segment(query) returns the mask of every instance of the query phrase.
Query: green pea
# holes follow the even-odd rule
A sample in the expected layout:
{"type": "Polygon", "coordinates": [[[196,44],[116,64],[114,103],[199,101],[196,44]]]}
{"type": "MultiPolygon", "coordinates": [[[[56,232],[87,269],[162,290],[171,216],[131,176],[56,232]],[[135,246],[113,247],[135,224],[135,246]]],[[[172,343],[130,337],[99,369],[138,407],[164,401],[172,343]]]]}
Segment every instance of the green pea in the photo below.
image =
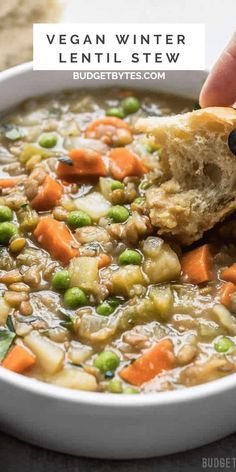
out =
{"type": "Polygon", "coordinates": [[[125,185],[121,182],[117,180],[113,180],[111,184],[111,190],[124,189],[125,187],[125,185]]]}
{"type": "Polygon", "coordinates": [[[56,290],[65,290],[69,288],[70,282],[69,272],[66,270],[62,270],[55,273],[52,278],[52,287],[56,290]]]}
{"type": "Polygon", "coordinates": [[[52,134],[50,134],[44,133],[46,134],[42,134],[39,139],[39,145],[42,147],[46,148],[50,148],[54,147],[57,143],[57,136],[52,134]]]}
{"type": "Polygon", "coordinates": [[[67,308],[72,309],[76,309],[86,304],[88,301],[87,297],[83,290],[78,287],[75,287],[67,289],[64,295],[64,304],[67,308]]]}
{"type": "Polygon", "coordinates": [[[79,228],[84,226],[88,226],[92,224],[92,220],[90,216],[85,212],[81,210],[77,210],[79,211],[74,211],[70,212],[67,218],[67,224],[73,229],[79,228]]]}
{"type": "Polygon", "coordinates": [[[111,207],[107,215],[112,221],[116,223],[120,223],[124,222],[128,219],[129,215],[129,211],[123,206],[117,205],[112,207],[111,207]]]}
{"type": "Polygon", "coordinates": [[[13,213],[11,209],[8,207],[3,205],[1,206],[0,207],[0,222],[11,221],[13,218],[13,213]]]}
{"type": "Polygon", "coordinates": [[[216,351],[221,353],[222,352],[227,352],[230,348],[234,346],[234,344],[232,340],[227,337],[223,336],[215,343],[214,342],[214,347],[216,351]]]}
{"type": "Polygon", "coordinates": [[[141,265],[142,260],[142,256],[141,255],[138,251],[134,250],[127,249],[121,253],[119,257],[119,263],[122,265],[126,265],[130,264],[135,265],[141,265]]]}
{"type": "Polygon", "coordinates": [[[114,309],[107,301],[105,301],[97,307],[96,312],[100,315],[104,316],[108,316],[113,313],[114,309]]]}
{"type": "Polygon", "coordinates": [[[94,366],[98,369],[100,370],[100,372],[104,374],[105,372],[109,371],[114,372],[119,365],[120,361],[119,358],[114,352],[110,351],[102,351],[96,358],[94,362],[94,366]]]}
{"type": "Polygon", "coordinates": [[[112,107],[108,109],[107,108],[106,115],[109,116],[114,116],[118,118],[122,119],[126,116],[125,115],[123,108],[119,107],[112,107]]]}
{"type": "Polygon", "coordinates": [[[124,387],[123,393],[126,394],[139,394],[140,392],[139,390],[133,387],[126,387],[125,389],[124,387]]]}
{"type": "Polygon", "coordinates": [[[0,223],[0,244],[5,244],[9,243],[10,239],[18,233],[17,227],[12,223],[8,222],[4,222],[0,223]]]}
{"type": "Polygon", "coordinates": [[[126,115],[136,113],[140,108],[140,101],[135,97],[130,96],[122,100],[121,105],[123,110],[126,115]]]}
{"type": "Polygon", "coordinates": [[[123,391],[121,382],[117,379],[114,379],[110,380],[107,386],[107,390],[112,393],[122,393],[122,391],[123,391]]]}
{"type": "Polygon", "coordinates": [[[100,315],[104,316],[108,316],[114,312],[114,311],[120,303],[121,302],[112,298],[106,300],[97,307],[96,312],[100,315]]]}

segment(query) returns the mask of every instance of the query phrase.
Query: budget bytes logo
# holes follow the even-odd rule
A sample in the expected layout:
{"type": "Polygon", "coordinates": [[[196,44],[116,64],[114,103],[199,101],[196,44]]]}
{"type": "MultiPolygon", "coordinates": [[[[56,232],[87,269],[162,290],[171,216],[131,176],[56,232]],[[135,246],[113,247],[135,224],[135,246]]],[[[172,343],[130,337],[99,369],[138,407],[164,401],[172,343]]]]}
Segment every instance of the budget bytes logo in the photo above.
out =
{"type": "Polygon", "coordinates": [[[236,470],[236,457],[202,457],[202,469],[209,471],[219,471],[236,470]]]}

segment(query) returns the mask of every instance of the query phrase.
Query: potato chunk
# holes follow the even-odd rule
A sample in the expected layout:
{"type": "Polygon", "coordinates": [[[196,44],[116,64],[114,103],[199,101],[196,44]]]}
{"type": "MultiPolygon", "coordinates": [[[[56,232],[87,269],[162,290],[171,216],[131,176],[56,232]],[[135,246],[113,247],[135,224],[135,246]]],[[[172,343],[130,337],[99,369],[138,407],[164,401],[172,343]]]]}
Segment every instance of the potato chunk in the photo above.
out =
{"type": "Polygon", "coordinates": [[[64,360],[64,351],[54,343],[49,340],[45,337],[42,336],[38,333],[34,331],[24,337],[24,342],[32,351],[36,356],[37,360],[41,367],[45,372],[49,374],[53,374],[59,371],[62,367],[64,360]]]}
{"type": "Polygon", "coordinates": [[[92,292],[96,292],[98,285],[98,258],[92,257],[80,256],[82,257],[77,257],[72,259],[69,266],[70,284],[71,287],[80,287],[85,290],[92,292]]]}
{"type": "Polygon", "coordinates": [[[7,318],[11,310],[11,308],[9,304],[3,299],[5,298],[0,297],[0,326],[4,326],[7,320],[7,318]]]}
{"type": "Polygon", "coordinates": [[[181,270],[181,266],[178,257],[168,244],[163,242],[160,238],[150,237],[144,242],[143,249],[145,259],[143,265],[143,269],[149,279],[149,283],[159,283],[171,281],[176,279],[180,274],[181,270]]]}
{"type": "Polygon", "coordinates": [[[121,295],[128,297],[132,296],[134,285],[145,285],[145,280],[141,268],[137,266],[133,265],[129,265],[120,268],[112,274],[111,279],[112,287],[112,291],[114,294],[121,295]]]}
{"type": "Polygon", "coordinates": [[[81,390],[88,391],[97,391],[97,384],[96,380],[94,376],[77,368],[69,367],[65,367],[62,371],[55,375],[50,381],[54,384],[62,387],[81,390]]]}

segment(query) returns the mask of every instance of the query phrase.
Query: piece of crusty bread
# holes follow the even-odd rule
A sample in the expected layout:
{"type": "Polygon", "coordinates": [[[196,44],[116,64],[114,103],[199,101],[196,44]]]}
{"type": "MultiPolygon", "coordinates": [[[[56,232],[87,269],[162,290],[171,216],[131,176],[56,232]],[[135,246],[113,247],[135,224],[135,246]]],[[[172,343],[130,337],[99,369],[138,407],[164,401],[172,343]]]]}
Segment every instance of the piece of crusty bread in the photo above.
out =
{"type": "Polygon", "coordinates": [[[136,124],[137,130],[154,136],[157,143],[163,147],[160,160],[160,164],[163,175],[162,184],[149,188],[146,192],[147,203],[150,210],[150,217],[153,225],[158,227],[158,234],[173,236],[183,245],[188,245],[202,237],[203,233],[236,209],[236,157],[230,150],[228,146],[228,137],[232,129],[236,128],[236,111],[231,108],[213,107],[169,117],[154,117],[139,119],[136,124]]]}

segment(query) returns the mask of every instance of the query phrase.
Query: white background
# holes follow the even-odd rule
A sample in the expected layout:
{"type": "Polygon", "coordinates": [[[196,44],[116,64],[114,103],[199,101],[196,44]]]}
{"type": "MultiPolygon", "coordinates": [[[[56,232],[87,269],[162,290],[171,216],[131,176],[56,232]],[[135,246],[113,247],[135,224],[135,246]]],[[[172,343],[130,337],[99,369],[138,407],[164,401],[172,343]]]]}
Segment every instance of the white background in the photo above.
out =
{"type": "Polygon", "coordinates": [[[206,39],[207,51],[206,62],[207,68],[210,68],[229,39],[236,27],[236,0],[117,0],[64,0],[67,4],[62,21],[74,23],[79,22],[99,22],[120,23],[124,22],[129,23],[133,22],[158,23],[206,23],[206,39]]]}

